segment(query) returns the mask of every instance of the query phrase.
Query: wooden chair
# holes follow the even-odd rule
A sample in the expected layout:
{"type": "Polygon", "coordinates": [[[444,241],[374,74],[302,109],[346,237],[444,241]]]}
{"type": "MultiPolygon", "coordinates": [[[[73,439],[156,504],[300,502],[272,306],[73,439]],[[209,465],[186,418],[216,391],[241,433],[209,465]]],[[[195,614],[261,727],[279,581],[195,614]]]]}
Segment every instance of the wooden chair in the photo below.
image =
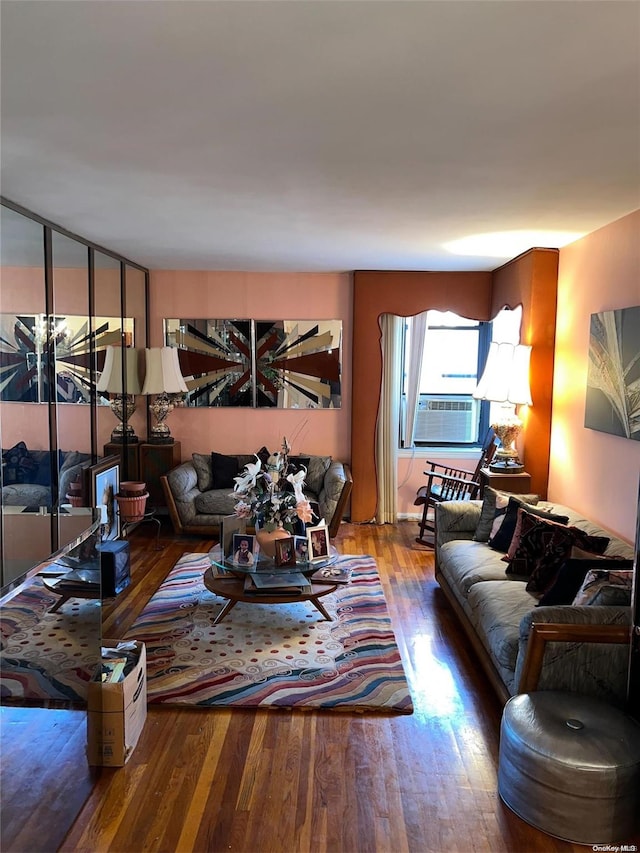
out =
{"type": "Polygon", "coordinates": [[[419,488],[413,505],[423,506],[422,518],[419,524],[419,535],[415,542],[431,547],[435,545],[435,505],[445,501],[473,500],[478,496],[480,485],[479,478],[480,470],[490,464],[496,449],[496,439],[492,429],[490,430],[482,449],[480,457],[473,472],[451,466],[447,466],[428,460],[426,463],[428,467],[424,472],[427,477],[427,483],[419,488]],[[425,531],[429,531],[433,536],[433,540],[424,539],[425,531]]]}

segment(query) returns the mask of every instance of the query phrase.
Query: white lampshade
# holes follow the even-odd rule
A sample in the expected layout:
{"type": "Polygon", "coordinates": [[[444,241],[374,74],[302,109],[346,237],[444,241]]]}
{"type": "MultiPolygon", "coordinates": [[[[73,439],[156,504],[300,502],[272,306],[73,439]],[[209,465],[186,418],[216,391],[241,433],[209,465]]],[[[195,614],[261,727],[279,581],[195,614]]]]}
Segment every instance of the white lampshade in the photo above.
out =
{"type": "Polygon", "coordinates": [[[142,389],[142,394],[147,395],[167,393],[171,394],[187,392],[188,388],[181,373],[178,358],[178,349],[174,347],[163,347],[161,348],[149,348],[145,349],[146,361],[146,371],[144,385],[142,389]]]}
{"type": "Polygon", "coordinates": [[[126,368],[125,387],[123,387],[122,355],[123,351],[122,347],[107,346],[104,367],[96,387],[97,390],[121,395],[124,393],[132,395],[140,394],[141,388],[138,371],[138,350],[129,348],[125,349],[126,354],[125,358],[126,368]]]}
{"type": "Polygon", "coordinates": [[[515,345],[508,343],[501,343],[491,342],[484,372],[473,394],[474,398],[517,405],[522,404],[531,405],[532,401],[529,380],[529,367],[531,347],[526,345],[515,345]]]}

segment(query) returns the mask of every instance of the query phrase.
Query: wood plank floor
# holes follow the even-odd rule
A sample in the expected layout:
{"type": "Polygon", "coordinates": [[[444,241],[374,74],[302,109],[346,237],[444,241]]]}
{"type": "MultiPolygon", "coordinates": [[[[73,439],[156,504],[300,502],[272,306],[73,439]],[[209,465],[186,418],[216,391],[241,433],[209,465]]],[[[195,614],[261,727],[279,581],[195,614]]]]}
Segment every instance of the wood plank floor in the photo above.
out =
{"type": "MultiPolygon", "coordinates": [[[[505,851],[523,853],[585,850],[533,829],[510,812],[498,798],[496,777],[501,708],[433,577],[433,552],[415,543],[416,523],[381,526],[343,524],[335,543],[342,552],[376,557],[415,706],[413,715],[387,716],[335,712],[214,710],[150,708],[145,729],[129,763],[121,769],[104,769],[80,814],[59,850],[92,853],[242,851],[246,853],[367,853],[505,851]]],[[[142,527],[131,535],[133,583],[104,614],[104,637],[121,637],[183,552],[210,550],[211,540],[175,536],[163,527],[161,553],[153,550],[153,536],[142,527]]],[[[34,841],[31,850],[48,852],[34,841]]]]}

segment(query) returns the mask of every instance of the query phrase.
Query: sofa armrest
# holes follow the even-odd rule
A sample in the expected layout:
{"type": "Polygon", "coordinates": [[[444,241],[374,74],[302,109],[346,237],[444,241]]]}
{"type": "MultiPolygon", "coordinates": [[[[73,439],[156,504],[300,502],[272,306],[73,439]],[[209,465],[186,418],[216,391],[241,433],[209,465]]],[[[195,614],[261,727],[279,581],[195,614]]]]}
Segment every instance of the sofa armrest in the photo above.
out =
{"type": "Polygon", "coordinates": [[[515,676],[518,692],[527,692],[534,689],[566,690],[602,698],[621,707],[625,701],[631,631],[631,612],[629,607],[615,606],[584,606],[561,605],[535,608],[520,622],[519,648],[515,676]]]}
{"type": "Polygon", "coordinates": [[[353,481],[349,465],[333,459],[324,475],[322,490],[318,496],[318,500],[321,517],[326,519],[330,538],[334,538],[337,533],[351,493],[353,481]]]}
{"type": "Polygon", "coordinates": [[[187,526],[192,523],[196,515],[195,504],[195,499],[200,493],[197,483],[197,473],[192,461],[186,461],[170,471],[160,479],[167,501],[169,512],[175,532],[179,534],[184,532],[183,527],[187,526]]]}

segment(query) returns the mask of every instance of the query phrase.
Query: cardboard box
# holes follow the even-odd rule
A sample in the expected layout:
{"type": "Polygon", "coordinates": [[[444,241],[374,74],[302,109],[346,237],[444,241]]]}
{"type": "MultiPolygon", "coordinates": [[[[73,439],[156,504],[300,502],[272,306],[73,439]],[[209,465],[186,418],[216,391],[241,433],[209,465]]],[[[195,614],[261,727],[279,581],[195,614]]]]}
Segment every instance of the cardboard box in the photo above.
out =
{"type": "MultiPolygon", "coordinates": [[[[146,676],[146,648],[144,643],[135,642],[139,653],[137,663],[133,670],[121,681],[113,683],[102,683],[100,665],[89,685],[88,698],[88,761],[90,765],[113,766],[122,766],[129,760],[143,729],[147,713],[146,676]]],[[[103,641],[104,647],[116,647],[119,641],[103,641]]]]}

